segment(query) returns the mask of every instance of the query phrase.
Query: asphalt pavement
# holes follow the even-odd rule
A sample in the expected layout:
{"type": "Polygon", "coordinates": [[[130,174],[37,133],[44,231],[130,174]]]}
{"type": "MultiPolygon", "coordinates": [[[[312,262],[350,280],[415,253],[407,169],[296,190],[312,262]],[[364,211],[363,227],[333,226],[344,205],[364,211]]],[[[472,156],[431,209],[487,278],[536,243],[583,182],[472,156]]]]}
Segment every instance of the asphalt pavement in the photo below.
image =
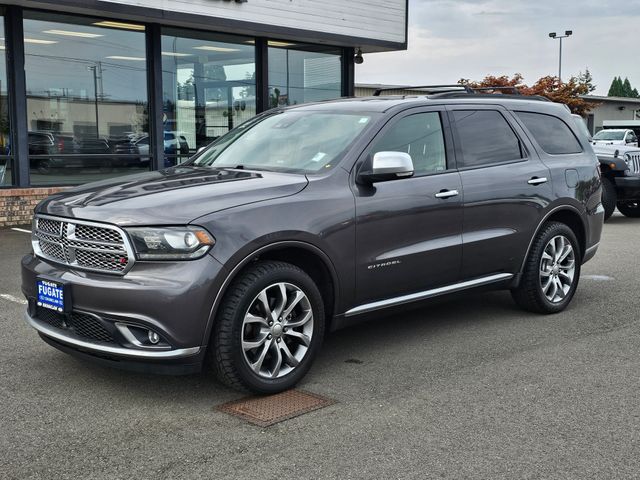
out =
{"type": "Polygon", "coordinates": [[[507,292],[483,292],[462,295],[376,316],[373,321],[328,335],[318,361],[299,387],[337,400],[335,405],[262,429],[215,410],[215,406],[243,396],[214,383],[206,374],[183,377],[152,376],[118,371],[80,362],[46,345],[23,320],[18,259],[30,249],[28,233],[0,229],[0,479],[183,479],[397,479],[464,478],[493,479],[626,479],[640,476],[640,220],[615,215],[606,225],[601,246],[596,258],[584,266],[578,291],[568,311],[548,317],[518,311],[507,292]]]}

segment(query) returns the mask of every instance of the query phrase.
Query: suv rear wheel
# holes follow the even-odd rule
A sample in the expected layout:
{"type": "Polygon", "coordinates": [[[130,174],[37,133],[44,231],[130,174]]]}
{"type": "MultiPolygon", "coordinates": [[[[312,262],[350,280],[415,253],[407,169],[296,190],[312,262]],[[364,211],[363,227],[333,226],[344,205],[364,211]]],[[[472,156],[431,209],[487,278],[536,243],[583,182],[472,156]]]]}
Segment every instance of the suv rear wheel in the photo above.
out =
{"type": "Polygon", "coordinates": [[[620,202],[617,206],[619,211],[624,215],[631,218],[636,218],[640,217],[640,202],[620,202]]]}
{"type": "Polygon", "coordinates": [[[320,292],[311,278],[298,267],[288,263],[276,261],[256,262],[241,274],[230,287],[222,302],[213,334],[210,356],[219,379],[228,386],[260,393],[275,393],[292,387],[305,375],[318,351],[324,334],[324,308],[320,292]]]}
{"type": "Polygon", "coordinates": [[[512,290],[512,295],[517,304],[524,309],[532,312],[549,314],[559,312],[565,309],[570,302],[576,290],[579,280],[581,261],[580,249],[574,232],[565,224],[557,222],[548,222],[539,231],[533,243],[527,259],[519,286],[512,290]]]}

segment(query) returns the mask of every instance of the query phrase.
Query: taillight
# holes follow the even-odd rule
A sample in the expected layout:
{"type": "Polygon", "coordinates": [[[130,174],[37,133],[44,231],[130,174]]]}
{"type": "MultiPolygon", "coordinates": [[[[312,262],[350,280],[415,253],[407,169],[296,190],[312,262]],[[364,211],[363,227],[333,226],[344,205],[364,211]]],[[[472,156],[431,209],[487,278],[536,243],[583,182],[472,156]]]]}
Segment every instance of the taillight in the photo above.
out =
{"type": "Polygon", "coordinates": [[[58,142],[58,149],[61,153],[63,151],[64,147],[64,141],[63,139],[59,139],[58,142]]]}

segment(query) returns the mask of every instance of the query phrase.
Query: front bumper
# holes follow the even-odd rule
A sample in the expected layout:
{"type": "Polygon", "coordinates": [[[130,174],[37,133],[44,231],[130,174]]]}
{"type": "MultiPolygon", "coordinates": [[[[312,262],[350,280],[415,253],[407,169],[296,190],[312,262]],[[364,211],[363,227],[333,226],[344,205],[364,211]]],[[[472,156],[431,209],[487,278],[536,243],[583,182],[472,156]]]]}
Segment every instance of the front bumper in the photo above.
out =
{"type": "Polygon", "coordinates": [[[226,275],[223,266],[210,255],[198,260],[175,262],[138,262],[124,277],[77,270],[48,262],[32,255],[26,255],[22,260],[22,290],[29,303],[26,320],[50,344],[64,351],[126,368],[145,371],[161,371],[171,367],[187,367],[184,372],[197,370],[202,362],[208,341],[206,334],[214,300],[226,275]],[[68,315],[46,312],[36,305],[36,280],[38,276],[68,283],[71,289],[72,312],[68,315]],[[158,346],[136,344],[135,340],[120,333],[122,324],[159,333],[162,340],[158,346]]]}
{"type": "Polygon", "coordinates": [[[97,342],[83,339],[81,336],[69,331],[62,329],[53,327],[45,322],[31,316],[30,312],[25,312],[25,318],[28,324],[39,332],[43,336],[53,339],[58,342],[81,351],[92,352],[104,356],[116,358],[125,358],[139,360],[147,359],[152,360],[173,359],[192,356],[199,354],[202,349],[201,347],[194,347],[160,350],[146,350],[123,347],[114,342],[97,342]]]}
{"type": "Polygon", "coordinates": [[[616,191],[618,196],[618,200],[640,200],[640,176],[621,176],[615,177],[616,191]]]}

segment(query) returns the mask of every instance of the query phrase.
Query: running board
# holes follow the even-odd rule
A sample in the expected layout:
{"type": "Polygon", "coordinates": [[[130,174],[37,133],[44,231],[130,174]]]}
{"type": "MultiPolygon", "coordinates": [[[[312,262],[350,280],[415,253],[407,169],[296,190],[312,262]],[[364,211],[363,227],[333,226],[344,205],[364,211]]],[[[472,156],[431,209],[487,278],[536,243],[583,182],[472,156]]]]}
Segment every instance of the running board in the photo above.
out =
{"type": "Polygon", "coordinates": [[[345,317],[361,314],[385,308],[412,302],[431,298],[450,293],[452,293],[470,288],[477,287],[513,278],[514,274],[502,273],[463,282],[420,292],[378,301],[365,304],[352,308],[345,313],[345,317]]]}

